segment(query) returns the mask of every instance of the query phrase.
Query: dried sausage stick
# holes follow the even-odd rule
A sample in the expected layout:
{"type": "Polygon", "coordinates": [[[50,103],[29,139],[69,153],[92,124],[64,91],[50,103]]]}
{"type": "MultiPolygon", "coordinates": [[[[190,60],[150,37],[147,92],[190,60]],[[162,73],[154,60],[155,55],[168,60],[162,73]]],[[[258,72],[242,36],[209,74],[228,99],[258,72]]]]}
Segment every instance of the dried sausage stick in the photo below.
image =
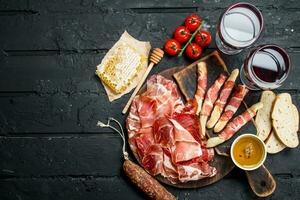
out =
{"type": "Polygon", "coordinates": [[[125,173],[135,185],[139,188],[148,196],[152,199],[159,200],[176,200],[175,196],[174,196],[170,193],[156,180],[149,174],[139,166],[129,160],[125,160],[123,164],[123,168],[125,173]]]}

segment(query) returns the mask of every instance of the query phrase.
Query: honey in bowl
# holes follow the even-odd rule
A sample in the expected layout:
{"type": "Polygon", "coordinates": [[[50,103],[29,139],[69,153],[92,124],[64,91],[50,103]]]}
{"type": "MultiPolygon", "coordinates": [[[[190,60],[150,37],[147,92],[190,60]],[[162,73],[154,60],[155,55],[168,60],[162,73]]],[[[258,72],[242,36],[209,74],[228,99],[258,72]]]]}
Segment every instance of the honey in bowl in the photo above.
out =
{"type": "Polygon", "coordinates": [[[242,169],[247,170],[252,170],[256,169],[262,165],[266,157],[266,152],[264,142],[256,136],[252,134],[246,134],[239,136],[233,143],[231,149],[231,155],[232,159],[236,166],[237,166],[242,169]]]}

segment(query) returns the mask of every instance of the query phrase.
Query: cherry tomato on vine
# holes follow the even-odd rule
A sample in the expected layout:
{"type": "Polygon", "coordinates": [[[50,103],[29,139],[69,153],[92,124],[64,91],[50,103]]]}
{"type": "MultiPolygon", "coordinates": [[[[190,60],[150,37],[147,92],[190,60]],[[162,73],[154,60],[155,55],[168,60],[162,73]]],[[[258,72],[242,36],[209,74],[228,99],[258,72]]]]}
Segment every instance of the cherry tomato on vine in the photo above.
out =
{"type": "Polygon", "coordinates": [[[200,25],[202,20],[195,14],[191,14],[193,15],[189,15],[186,19],[185,22],[185,26],[192,32],[194,32],[200,25]]]}
{"type": "Polygon", "coordinates": [[[195,39],[195,43],[196,43],[202,47],[205,47],[209,46],[210,42],[211,43],[212,38],[210,33],[209,32],[200,30],[195,36],[194,41],[195,39]]]}
{"type": "Polygon", "coordinates": [[[190,43],[185,50],[186,55],[191,59],[194,60],[199,58],[202,53],[202,49],[198,44],[194,43],[190,43]]]}
{"type": "Polygon", "coordinates": [[[180,51],[181,46],[179,42],[177,40],[173,39],[169,39],[165,42],[164,46],[164,50],[168,55],[173,56],[177,55],[180,51]]]}
{"type": "Polygon", "coordinates": [[[178,42],[183,43],[187,42],[190,38],[191,36],[190,32],[187,28],[183,26],[180,26],[176,28],[176,31],[175,29],[173,36],[174,34],[174,40],[175,38],[178,42]]]}

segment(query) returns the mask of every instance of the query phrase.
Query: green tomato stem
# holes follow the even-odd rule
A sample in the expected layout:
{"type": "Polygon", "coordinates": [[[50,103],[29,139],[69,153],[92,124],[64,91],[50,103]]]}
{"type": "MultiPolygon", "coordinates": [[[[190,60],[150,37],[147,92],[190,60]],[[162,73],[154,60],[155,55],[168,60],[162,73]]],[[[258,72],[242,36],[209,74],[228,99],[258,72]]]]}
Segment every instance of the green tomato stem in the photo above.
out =
{"type": "Polygon", "coordinates": [[[201,29],[203,25],[204,23],[205,25],[205,21],[202,21],[202,23],[200,25],[196,30],[191,36],[187,43],[185,45],[181,50],[179,54],[178,53],[178,57],[181,57],[184,52],[184,51],[186,48],[191,42],[195,36],[201,29]]]}

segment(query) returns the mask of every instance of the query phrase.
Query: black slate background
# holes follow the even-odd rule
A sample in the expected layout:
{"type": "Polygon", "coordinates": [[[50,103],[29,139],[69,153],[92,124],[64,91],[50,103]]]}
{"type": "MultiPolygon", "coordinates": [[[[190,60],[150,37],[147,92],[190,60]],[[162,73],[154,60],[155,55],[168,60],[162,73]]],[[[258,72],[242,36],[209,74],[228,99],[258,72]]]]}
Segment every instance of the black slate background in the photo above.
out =
{"type": "MultiPolygon", "coordinates": [[[[98,119],[104,121],[110,115],[123,122],[125,117],[120,113],[130,95],[109,104],[102,85],[94,75],[95,67],[125,29],[136,38],[150,41],[153,47],[160,47],[187,15],[196,12],[211,25],[211,30],[214,36],[216,23],[224,8],[237,1],[205,0],[201,1],[173,0],[129,1],[87,0],[0,0],[0,199],[24,199],[28,200],[53,199],[139,199],[146,198],[127,179],[121,171],[121,139],[108,129],[100,129],[95,126],[98,119]]],[[[265,29],[257,44],[274,43],[286,48],[291,57],[293,69],[288,79],[278,92],[291,92],[294,102],[299,109],[300,91],[300,41],[300,2],[296,0],[262,0],[249,1],[258,6],[265,18],[265,29]]],[[[269,199],[300,199],[300,149],[288,149],[277,155],[268,156],[266,164],[277,180],[277,190],[269,199]]],[[[205,188],[184,190],[166,187],[180,199],[256,199],[250,190],[243,172],[236,169],[220,182],[205,188]]],[[[171,67],[190,63],[187,59],[165,57],[152,74],[171,67]]],[[[235,56],[223,56],[229,68],[239,67],[247,51],[235,56]]],[[[213,42],[206,53],[216,48],[213,42]]],[[[252,95],[259,96],[258,92],[252,95]]],[[[250,102],[254,98],[248,98],[250,102]]]]}

